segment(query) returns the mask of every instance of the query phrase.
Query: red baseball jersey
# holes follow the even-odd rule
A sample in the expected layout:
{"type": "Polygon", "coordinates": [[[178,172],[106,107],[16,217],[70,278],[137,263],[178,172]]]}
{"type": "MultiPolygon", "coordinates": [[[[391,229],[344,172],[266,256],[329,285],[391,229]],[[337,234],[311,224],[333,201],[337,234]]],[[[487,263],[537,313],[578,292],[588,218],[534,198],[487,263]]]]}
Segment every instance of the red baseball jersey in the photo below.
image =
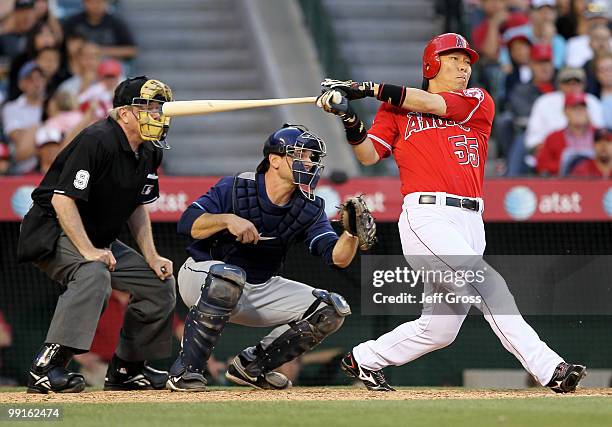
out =
{"type": "Polygon", "coordinates": [[[495,111],[494,103],[491,97],[484,89],[470,88],[459,92],[447,92],[437,93],[445,99],[447,111],[444,117],[429,114],[406,111],[383,102],[376,115],[373,124],[368,134],[381,159],[393,155],[399,168],[402,195],[417,192],[445,192],[468,197],[481,197],[485,163],[487,155],[488,143],[495,111]]]}

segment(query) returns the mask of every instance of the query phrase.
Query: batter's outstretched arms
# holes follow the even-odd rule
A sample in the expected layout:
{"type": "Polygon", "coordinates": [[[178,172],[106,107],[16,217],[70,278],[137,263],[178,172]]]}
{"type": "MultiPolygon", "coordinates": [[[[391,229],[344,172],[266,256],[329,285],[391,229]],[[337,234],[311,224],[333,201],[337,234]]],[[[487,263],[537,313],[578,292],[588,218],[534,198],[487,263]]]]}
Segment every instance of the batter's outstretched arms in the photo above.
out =
{"type": "Polygon", "coordinates": [[[325,79],[321,84],[324,91],[317,101],[317,105],[325,111],[340,117],[345,128],[347,140],[352,147],[358,160],[366,166],[378,163],[380,157],[368,135],[364,124],[350,107],[349,100],[361,99],[367,97],[373,97],[397,107],[411,111],[434,114],[443,117],[447,111],[447,106],[443,97],[437,94],[428,92],[420,89],[367,82],[358,83],[351,80],[344,81],[329,79],[325,79]],[[410,96],[405,96],[409,90],[410,96]]]}
{"type": "Polygon", "coordinates": [[[446,112],[446,104],[442,96],[419,89],[393,85],[383,83],[365,82],[358,83],[351,80],[342,81],[326,78],[321,84],[324,91],[340,90],[348,100],[361,99],[367,97],[375,97],[379,100],[406,110],[424,113],[429,113],[443,116],[446,112]],[[410,96],[406,96],[409,90],[410,96]]]}

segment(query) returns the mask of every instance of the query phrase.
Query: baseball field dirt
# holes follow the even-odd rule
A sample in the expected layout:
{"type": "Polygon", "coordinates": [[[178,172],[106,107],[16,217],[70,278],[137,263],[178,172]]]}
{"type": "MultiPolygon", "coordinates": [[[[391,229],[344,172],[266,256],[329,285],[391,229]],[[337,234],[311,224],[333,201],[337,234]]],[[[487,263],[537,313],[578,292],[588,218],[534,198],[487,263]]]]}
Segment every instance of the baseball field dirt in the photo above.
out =
{"type": "Polygon", "coordinates": [[[0,393],[0,403],[107,403],[134,402],[147,403],[195,402],[264,401],[276,402],[295,401],[351,401],[355,400],[372,401],[383,401],[457,399],[519,399],[534,398],[569,399],[579,397],[608,397],[612,399],[612,388],[602,389],[583,389],[568,395],[557,395],[544,388],[521,390],[484,390],[457,388],[430,389],[426,388],[402,389],[392,393],[373,393],[361,388],[341,387],[297,387],[284,391],[266,391],[235,387],[233,388],[212,388],[206,393],[180,393],[163,390],[157,391],[119,392],[89,391],[73,394],[28,394],[22,391],[0,393]]]}
{"type": "Polygon", "coordinates": [[[513,390],[471,390],[459,388],[402,388],[394,393],[371,393],[361,388],[345,387],[313,388],[297,387],[287,391],[256,391],[244,388],[211,388],[210,392],[189,394],[161,391],[139,392],[115,392],[89,391],[78,394],[30,395],[22,389],[0,390],[0,425],[40,426],[42,420],[13,422],[8,416],[10,410],[36,408],[60,408],[62,420],[56,425],[86,427],[92,426],[167,427],[173,426],[268,427],[286,426],[297,427],[397,427],[401,426],[420,427],[530,427],[558,427],[578,425],[582,427],[612,427],[612,389],[584,389],[569,395],[557,395],[545,389],[513,390]]]}

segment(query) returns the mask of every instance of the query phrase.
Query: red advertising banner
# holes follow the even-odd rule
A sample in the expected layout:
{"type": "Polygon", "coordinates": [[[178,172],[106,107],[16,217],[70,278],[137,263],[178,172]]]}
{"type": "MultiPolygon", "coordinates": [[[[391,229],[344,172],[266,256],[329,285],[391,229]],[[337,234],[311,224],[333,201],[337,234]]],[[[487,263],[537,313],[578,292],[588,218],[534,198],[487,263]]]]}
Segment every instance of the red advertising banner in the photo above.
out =
{"type": "MultiPolygon", "coordinates": [[[[546,179],[490,179],[485,183],[484,194],[485,208],[484,215],[485,221],[608,221],[612,219],[612,181],[602,180],[546,179]]],[[[363,194],[376,219],[380,221],[396,221],[401,211],[402,197],[399,190],[400,184],[398,179],[381,177],[352,179],[343,184],[333,184],[327,181],[321,181],[316,193],[325,199],[327,212],[331,219],[335,217],[335,207],[350,195],[363,194]]],[[[184,209],[194,200],[206,192],[219,179],[215,177],[174,177],[160,176],[160,198],[150,206],[153,221],[177,221],[184,209]]],[[[27,211],[31,202],[30,193],[40,181],[41,176],[28,176],[24,177],[0,177],[0,221],[18,221],[27,211]]]]}

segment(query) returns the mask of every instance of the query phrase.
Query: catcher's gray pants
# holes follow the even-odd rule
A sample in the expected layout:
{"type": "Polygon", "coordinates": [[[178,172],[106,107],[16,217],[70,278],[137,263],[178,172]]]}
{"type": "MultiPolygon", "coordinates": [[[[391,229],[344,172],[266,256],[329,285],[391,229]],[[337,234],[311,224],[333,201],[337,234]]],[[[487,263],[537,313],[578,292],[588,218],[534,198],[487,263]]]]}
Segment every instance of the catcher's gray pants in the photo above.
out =
{"type": "MultiPolygon", "coordinates": [[[[267,348],[274,340],[289,328],[288,323],[301,320],[306,312],[312,313],[317,309],[326,305],[312,295],[313,287],[278,276],[274,276],[264,283],[258,284],[246,283],[241,297],[236,307],[232,312],[230,318],[231,323],[254,327],[276,327],[260,341],[263,348],[267,348]]],[[[191,307],[196,303],[201,294],[200,290],[206,279],[209,268],[213,265],[221,263],[220,261],[208,261],[196,262],[190,256],[179,270],[178,278],[179,293],[187,306],[191,307]]]]}
{"type": "Polygon", "coordinates": [[[60,237],[54,254],[33,264],[66,289],[59,299],[45,342],[59,344],[86,351],[90,348],[98,322],[113,288],[129,293],[131,297],[127,308],[116,353],[122,360],[131,361],[165,358],[171,356],[171,323],[176,297],[174,276],[163,281],[159,279],[139,253],[117,240],[111,244],[111,250],[117,262],[115,271],[110,272],[105,264],[98,262],[86,261],[63,232],[60,237]]]}

